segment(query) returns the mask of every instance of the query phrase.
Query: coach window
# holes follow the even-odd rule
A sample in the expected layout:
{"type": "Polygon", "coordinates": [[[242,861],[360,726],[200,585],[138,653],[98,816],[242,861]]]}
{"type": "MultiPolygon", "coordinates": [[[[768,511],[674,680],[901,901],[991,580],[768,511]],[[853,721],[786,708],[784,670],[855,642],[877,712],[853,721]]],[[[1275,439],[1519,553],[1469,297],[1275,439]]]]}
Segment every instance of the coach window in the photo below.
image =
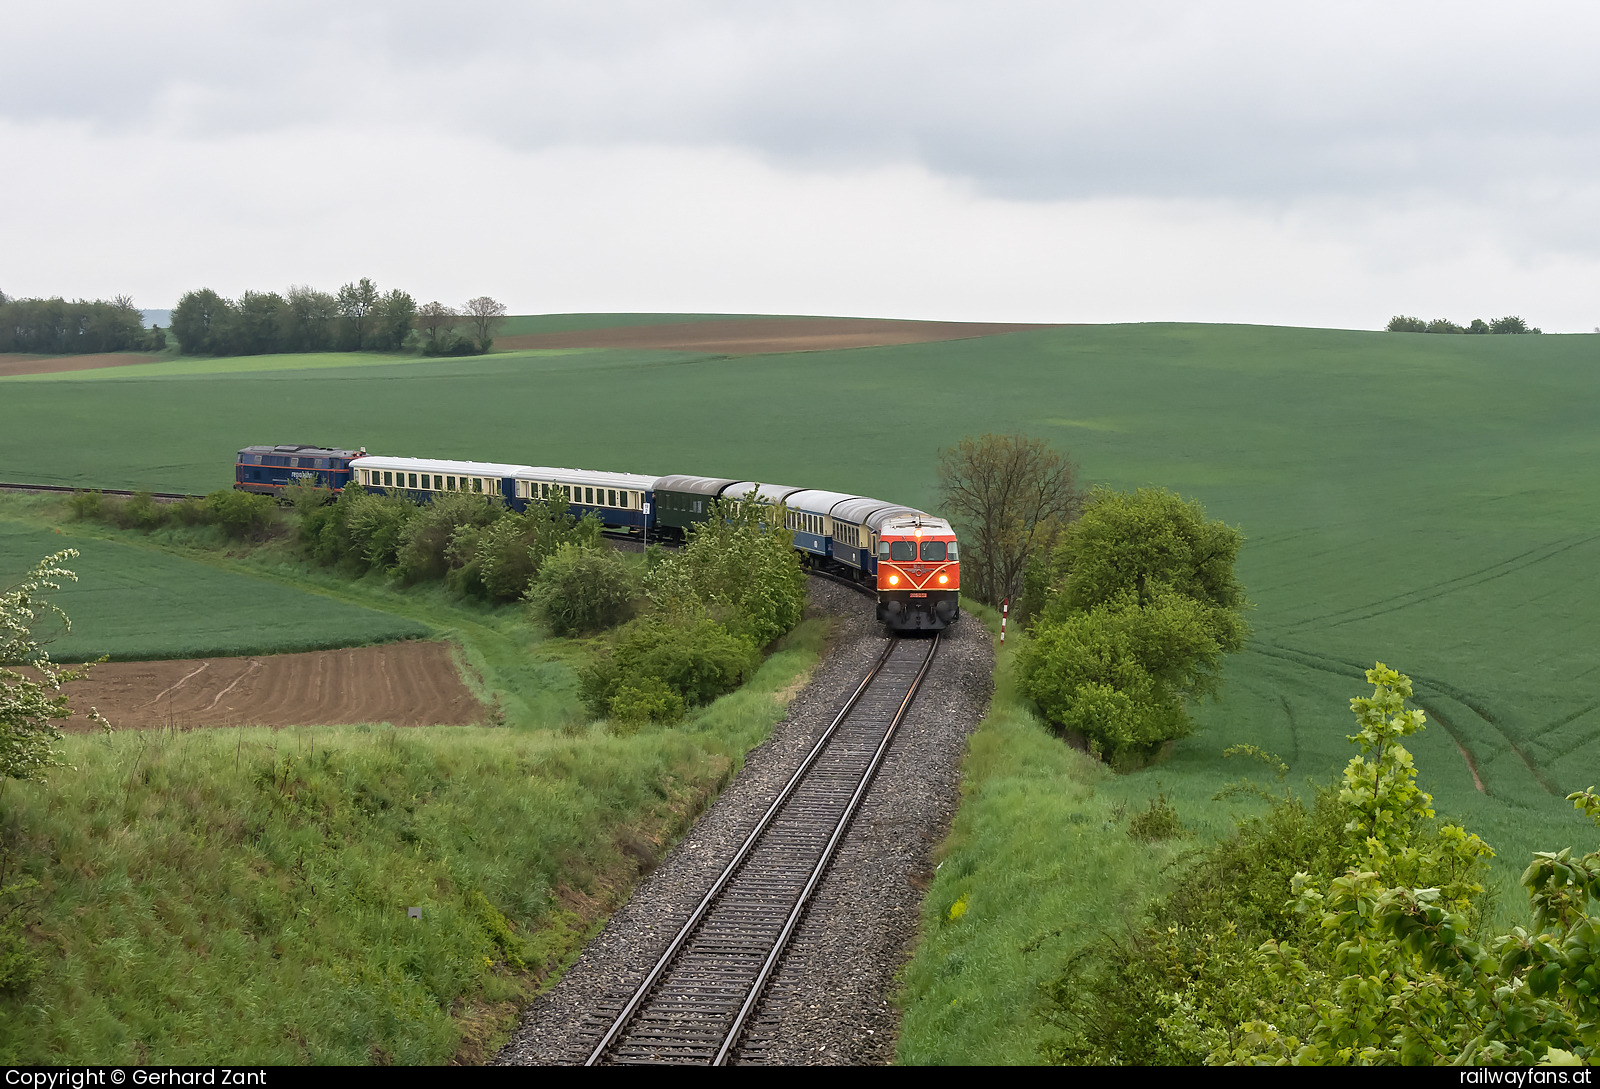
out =
{"type": "Polygon", "coordinates": [[[946,542],[935,540],[923,540],[920,547],[920,559],[925,562],[944,562],[947,558],[947,549],[946,542]]]}
{"type": "Polygon", "coordinates": [[[408,475],[409,487],[414,489],[418,487],[418,481],[417,474],[412,473],[408,475]]]}
{"type": "Polygon", "coordinates": [[[456,490],[456,478],[453,476],[445,476],[446,486],[446,490],[452,491],[456,490]]]}
{"type": "Polygon", "coordinates": [[[476,493],[482,493],[484,489],[483,486],[484,482],[482,478],[476,478],[472,478],[472,490],[476,493]]]}

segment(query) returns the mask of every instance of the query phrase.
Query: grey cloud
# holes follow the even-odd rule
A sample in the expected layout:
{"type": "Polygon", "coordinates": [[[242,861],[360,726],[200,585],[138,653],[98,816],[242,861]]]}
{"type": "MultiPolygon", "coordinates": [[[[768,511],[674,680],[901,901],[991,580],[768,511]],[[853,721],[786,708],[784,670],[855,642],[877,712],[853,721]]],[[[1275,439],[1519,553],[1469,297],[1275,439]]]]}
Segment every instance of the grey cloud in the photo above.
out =
{"type": "Polygon", "coordinates": [[[1333,4],[1311,12],[1279,3],[786,3],[457,4],[332,2],[229,6],[158,2],[138,9],[89,3],[20,15],[0,80],[0,116],[24,122],[73,121],[113,130],[175,131],[204,137],[280,128],[381,125],[416,133],[402,154],[425,154],[430,134],[470,131],[519,149],[629,143],[742,147],[797,168],[913,162],[996,195],[1028,199],[1130,195],[1268,200],[1431,192],[1482,200],[1509,193],[1594,211],[1590,184],[1600,160],[1600,70],[1590,55],[1600,11],[1582,3],[1333,4]]]}

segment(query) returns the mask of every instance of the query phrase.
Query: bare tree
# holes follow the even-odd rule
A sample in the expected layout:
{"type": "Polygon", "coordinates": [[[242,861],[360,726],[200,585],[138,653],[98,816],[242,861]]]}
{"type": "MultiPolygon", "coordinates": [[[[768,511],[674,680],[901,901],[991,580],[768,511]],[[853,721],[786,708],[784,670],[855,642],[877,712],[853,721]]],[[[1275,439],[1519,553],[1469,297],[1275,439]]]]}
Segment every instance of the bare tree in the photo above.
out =
{"type": "Polygon", "coordinates": [[[952,448],[941,451],[938,473],[944,508],[961,531],[963,550],[963,589],[980,600],[993,604],[1019,593],[1030,556],[1052,544],[1059,531],[1081,511],[1083,499],[1074,464],[1043,441],[1018,434],[1004,435],[986,434],[977,438],[967,437],[952,448]]]}
{"type": "Polygon", "coordinates": [[[453,330],[461,316],[456,309],[436,301],[432,301],[421,306],[417,311],[416,324],[426,335],[428,341],[434,345],[439,345],[441,336],[453,330]]]}
{"type": "Polygon", "coordinates": [[[487,352],[493,343],[493,334],[498,325],[504,318],[507,312],[506,306],[487,296],[470,299],[465,305],[465,314],[475,327],[477,344],[480,351],[487,352]]]}

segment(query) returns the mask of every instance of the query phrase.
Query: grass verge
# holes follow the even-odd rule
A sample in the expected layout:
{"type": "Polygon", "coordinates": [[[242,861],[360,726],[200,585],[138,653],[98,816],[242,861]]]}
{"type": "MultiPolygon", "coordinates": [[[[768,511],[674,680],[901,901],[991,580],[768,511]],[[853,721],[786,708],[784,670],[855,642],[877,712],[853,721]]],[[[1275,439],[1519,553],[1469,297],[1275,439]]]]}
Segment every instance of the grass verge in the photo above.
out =
{"type": "MultiPolygon", "coordinates": [[[[962,801],[924,901],[919,943],[903,975],[903,1019],[896,1058],[904,1064],[941,1065],[1037,1063],[1051,1028],[1040,1017],[1040,985],[1058,976],[1065,957],[1118,920],[1136,921],[1139,908],[1158,887],[1172,862],[1197,840],[1231,828],[1232,809],[1173,788],[1160,766],[1122,777],[1050,734],[1016,693],[1012,669],[1020,637],[1013,631],[997,655],[995,692],[988,715],[971,738],[963,768],[962,801]],[[1175,806],[1186,830],[1180,837],[1149,842],[1129,834],[1132,821],[1160,795],[1175,806]]],[[[969,607],[969,611],[998,628],[988,610],[969,607]]]]}

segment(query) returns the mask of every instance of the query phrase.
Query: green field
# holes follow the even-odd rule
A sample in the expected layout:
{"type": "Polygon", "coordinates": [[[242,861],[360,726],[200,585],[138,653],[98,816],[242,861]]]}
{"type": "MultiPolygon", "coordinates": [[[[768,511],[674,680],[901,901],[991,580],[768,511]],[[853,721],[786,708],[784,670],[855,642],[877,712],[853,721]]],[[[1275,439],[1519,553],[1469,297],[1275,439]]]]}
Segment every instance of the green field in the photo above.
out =
{"type": "MultiPolygon", "coordinates": [[[[10,585],[42,557],[65,548],[77,548],[81,557],[66,564],[80,577],[77,583],[64,583],[59,593],[48,595],[72,620],[72,630],[62,631],[48,649],[57,662],[72,663],[108,656],[118,661],[302,651],[428,636],[430,628],[423,623],[236,571],[222,569],[127,540],[108,540],[70,525],[55,531],[8,517],[0,507],[0,586],[10,585]]],[[[14,496],[6,506],[19,514],[14,496]]]]}
{"type": "Polygon", "coordinates": [[[1600,336],[1452,337],[1235,326],[1133,325],[1073,327],[927,345],[739,358],[653,352],[505,353],[453,361],[366,362],[304,371],[296,357],[260,357],[249,372],[149,377],[113,370],[0,381],[17,424],[0,435],[0,477],[55,482],[202,491],[228,483],[233,451],[248,442],[298,441],[362,444],[374,451],[620,469],[756,477],[932,503],[936,450],[964,434],[1015,428],[1046,437],[1078,458],[1088,479],[1124,486],[1156,483],[1195,497],[1248,535],[1240,572],[1255,604],[1256,642],[1230,667],[1225,701],[1202,710],[1203,733],[1183,745],[1169,773],[1223,778],[1215,753],[1232,740],[1251,740],[1289,757],[1297,772],[1319,775],[1343,757],[1343,707],[1361,666],[1379,658],[1412,674],[1440,726],[1418,746],[1424,776],[1441,801],[1516,856],[1576,822],[1558,796],[1587,783],[1600,755],[1600,677],[1589,657],[1600,633],[1600,593],[1587,576],[1600,558],[1600,441],[1587,408],[1600,392],[1600,336]],[[1477,793],[1454,739],[1472,750],[1489,794],[1477,793]]]}

